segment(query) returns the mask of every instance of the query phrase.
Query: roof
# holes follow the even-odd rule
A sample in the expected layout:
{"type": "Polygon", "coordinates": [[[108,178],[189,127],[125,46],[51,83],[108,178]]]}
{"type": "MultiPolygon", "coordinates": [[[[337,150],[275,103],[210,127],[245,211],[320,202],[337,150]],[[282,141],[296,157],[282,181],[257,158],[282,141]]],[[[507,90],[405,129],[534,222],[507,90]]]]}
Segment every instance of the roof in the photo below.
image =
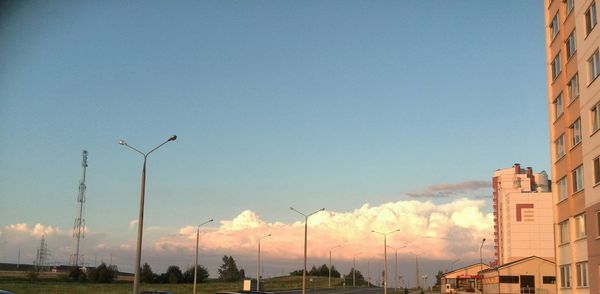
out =
{"type": "Polygon", "coordinates": [[[503,264],[499,266],[493,268],[489,268],[481,271],[482,272],[486,272],[495,271],[504,268],[509,267],[518,263],[521,263],[527,261],[531,259],[538,259],[554,264],[556,263],[552,261],[547,259],[536,256],[530,256],[518,260],[503,264]]]}
{"type": "Polygon", "coordinates": [[[464,271],[464,270],[472,267],[484,265],[484,266],[489,267],[488,265],[481,263],[476,263],[474,264],[473,264],[456,269],[451,271],[447,272],[444,273],[444,276],[449,274],[457,272],[464,271]]]}

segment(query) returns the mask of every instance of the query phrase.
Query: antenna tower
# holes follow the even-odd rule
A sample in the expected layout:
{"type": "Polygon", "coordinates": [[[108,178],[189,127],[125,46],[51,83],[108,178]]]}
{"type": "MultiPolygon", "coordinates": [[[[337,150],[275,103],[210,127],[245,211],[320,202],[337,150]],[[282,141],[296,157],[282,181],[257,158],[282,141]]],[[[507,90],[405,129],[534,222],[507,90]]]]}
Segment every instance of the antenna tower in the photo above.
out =
{"type": "Polygon", "coordinates": [[[73,231],[74,251],[70,259],[71,259],[70,264],[76,267],[83,263],[83,257],[80,253],[81,238],[84,238],[85,230],[85,218],[84,220],[85,212],[85,194],[86,188],[85,181],[86,177],[87,161],[88,154],[87,150],[83,150],[82,159],[82,177],[79,183],[79,189],[77,199],[77,208],[78,216],[75,218],[73,231]]]}

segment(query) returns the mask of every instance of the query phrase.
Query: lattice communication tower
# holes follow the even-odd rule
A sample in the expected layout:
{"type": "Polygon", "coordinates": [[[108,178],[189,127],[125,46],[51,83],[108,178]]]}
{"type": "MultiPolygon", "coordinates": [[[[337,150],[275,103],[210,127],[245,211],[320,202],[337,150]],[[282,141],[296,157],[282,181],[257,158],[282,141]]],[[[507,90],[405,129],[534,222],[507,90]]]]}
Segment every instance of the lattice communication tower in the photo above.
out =
{"type": "Polygon", "coordinates": [[[73,235],[73,243],[74,241],[73,249],[74,251],[70,259],[70,264],[77,267],[84,262],[83,257],[80,253],[80,248],[85,232],[85,202],[86,198],[85,196],[86,186],[85,181],[86,177],[87,161],[88,154],[87,150],[83,150],[82,161],[82,175],[81,179],[79,183],[79,189],[77,199],[77,210],[78,214],[74,222],[73,235]]]}

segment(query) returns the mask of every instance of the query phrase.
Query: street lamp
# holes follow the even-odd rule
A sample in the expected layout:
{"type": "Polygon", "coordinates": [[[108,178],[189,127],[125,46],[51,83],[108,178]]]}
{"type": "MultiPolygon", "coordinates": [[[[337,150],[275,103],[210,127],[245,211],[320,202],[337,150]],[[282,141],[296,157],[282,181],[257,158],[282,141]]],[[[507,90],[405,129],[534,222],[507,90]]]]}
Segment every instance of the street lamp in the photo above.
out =
{"type": "Polygon", "coordinates": [[[320,209],[309,214],[308,215],[301,212],[300,212],[292,207],[289,209],[305,217],[305,224],[304,245],[304,260],[303,277],[302,290],[302,294],[306,294],[306,282],[307,262],[307,222],[309,217],[321,211],[325,211],[325,208],[320,209]]]}
{"type": "Polygon", "coordinates": [[[341,245],[337,245],[335,246],[330,248],[329,253],[329,272],[328,287],[331,288],[331,282],[332,264],[332,249],[333,249],[341,247],[341,245]]]}
{"type": "Polygon", "coordinates": [[[387,294],[387,235],[393,233],[400,231],[400,229],[398,229],[385,233],[380,232],[373,230],[370,231],[384,236],[384,275],[383,280],[384,290],[384,294],[387,294]]]}
{"type": "MultiPolygon", "coordinates": [[[[480,248],[480,272],[483,270],[482,253],[482,248],[486,239],[487,238],[483,238],[482,241],[480,248]]],[[[482,273],[478,273],[480,285],[480,287],[482,287],[481,282],[482,284],[482,278],[481,274],[482,273]]]]}
{"type": "Polygon", "coordinates": [[[361,252],[354,254],[353,261],[353,287],[356,287],[356,257],[361,252]]]}
{"type": "Polygon", "coordinates": [[[398,264],[397,253],[398,249],[400,249],[406,247],[406,245],[404,245],[396,248],[391,246],[387,246],[395,251],[395,269],[394,286],[394,290],[396,290],[398,289],[397,285],[398,281],[398,264]]]}
{"type": "Polygon", "coordinates": [[[484,244],[484,243],[486,240],[486,238],[483,238],[482,241],[480,248],[480,271],[482,271],[482,265],[483,267],[482,258],[482,248],[484,244]]]}
{"type": "Polygon", "coordinates": [[[260,279],[261,275],[260,266],[260,256],[261,248],[261,239],[266,238],[271,236],[271,234],[268,234],[258,238],[258,253],[257,272],[257,283],[256,290],[257,292],[260,291],[260,279]]]}
{"type": "Polygon", "coordinates": [[[170,141],[175,141],[178,137],[175,135],[173,135],[165,141],[150,151],[146,153],[144,153],[137,149],[129,145],[123,140],[119,140],[119,144],[127,147],[142,155],[144,158],[141,183],[140,202],[137,237],[136,256],[134,271],[135,271],[134,280],[134,284],[133,293],[137,294],[139,289],[140,269],[142,238],[143,223],[144,205],[145,190],[146,168],[147,158],[151,153],[170,141]]]}
{"type": "Polygon", "coordinates": [[[208,223],[213,221],[213,219],[211,219],[197,226],[196,246],[195,263],[194,273],[193,288],[193,294],[196,294],[197,274],[198,264],[198,257],[199,237],[199,230],[201,226],[208,223]]]}

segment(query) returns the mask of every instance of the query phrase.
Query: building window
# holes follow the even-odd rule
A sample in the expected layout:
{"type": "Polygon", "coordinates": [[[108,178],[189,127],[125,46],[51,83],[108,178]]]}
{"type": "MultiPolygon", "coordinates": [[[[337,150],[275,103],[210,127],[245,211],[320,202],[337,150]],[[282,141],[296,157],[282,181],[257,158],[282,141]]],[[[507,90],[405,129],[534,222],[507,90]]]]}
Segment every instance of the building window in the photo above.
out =
{"type": "Polygon", "coordinates": [[[594,175],[594,184],[600,184],[600,157],[596,157],[593,161],[594,175]]]}
{"type": "Polygon", "coordinates": [[[592,128],[592,132],[594,132],[600,129],[600,103],[598,103],[592,108],[591,113],[592,128]]]}
{"type": "Polygon", "coordinates": [[[559,19],[559,15],[560,14],[556,13],[551,22],[550,26],[552,38],[556,37],[556,36],[559,32],[560,27],[559,24],[560,23],[559,19]]]}
{"type": "Polygon", "coordinates": [[[554,118],[555,120],[559,118],[563,113],[563,104],[562,91],[555,99],[553,103],[554,113],[554,118]]]}
{"type": "Polygon", "coordinates": [[[586,236],[585,218],[585,214],[581,214],[574,217],[575,223],[575,229],[576,239],[582,238],[586,236]]]}
{"type": "Polygon", "coordinates": [[[543,276],[543,284],[556,284],[556,277],[554,276],[543,276]]]}
{"type": "Polygon", "coordinates": [[[573,170],[572,173],[572,177],[573,193],[580,192],[583,188],[583,166],[580,165],[580,166],[573,170]]]}
{"type": "Polygon", "coordinates": [[[499,283],[519,283],[519,276],[499,276],[499,283]]]}
{"type": "Polygon", "coordinates": [[[596,213],[597,225],[597,230],[598,228],[597,236],[598,234],[597,238],[600,237],[600,211],[597,211],[596,213]]]}
{"type": "Polygon", "coordinates": [[[561,265],[560,268],[560,275],[561,279],[560,284],[561,288],[570,288],[571,286],[571,271],[570,264],[566,264],[568,265],[561,265]]]}
{"type": "Polygon", "coordinates": [[[566,9],[567,13],[566,13],[567,15],[573,10],[574,6],[574,0],[566,0],[566,9]]]}
{"type": "Polygon", "coordinates": [[[576,99],[579,95],[579,87],[578,74],[575,74],[568,83],[569,97],[570,101],[572,101],[576,99]]]}
{"type": "Polygon", "coordinates": [[[552,62],[552,78],[553,80],[556,79],[561,72],[561,64],[560,51],[555,57],[552,62]]]}
{"type": "Polygon", "coordinates": [[[577,145],[581,142],[582,138],[581,133],[581,121],[579,118],[570,126],[571,140],[571,146],[573,147],[577,145]]]}
{"type": "Polygon", "coordinates": [[[565,155],[564,138],[564,135],[563,133],[555,142],[555,152],[556,160],[560,159],[561,158],[565,155]]]}
{"type": "Polygon", "coordinates": [[[577,274],[577,287],[588,287],[588,263],[586,262],[581,262],[576,264],[577,274]]]}
{"type": "Polygon", "coordinates": [[[560,223],[559,224],[559,235],[560,233],[559,240],[561,245],[564,244],[569,243],[569,223],[568,219],[564,221],[560,223]]]}
{"type": "Polygon", "coordinates": [[[592,3],[585,13],[586,33],[586,35],[590,35],[589,34],[596,25],[597,23],[596,10],[596,6],[594,0],[592,3]]]}
{"type": "Polygon", "coordinates": [[[566,176],[557,181],[557,188],[559,200],[559,202],[567,198],[568,196],[567,184],[567,180],[566,176]]]}
{"type": "Polygon", "coordinates": [[[597,49],[588,60],[589,78],[589,83],[591,83],[600,73],[600,54],[598,50],[597,49]]]}
{"type": "Polygon", "coordinates": [[[576,45],[575,34],[575,30],[573,30],[566,40],[566,48],[567,58],[569,58],[574,55],[574,54],[576,51],[576,45]]]}

